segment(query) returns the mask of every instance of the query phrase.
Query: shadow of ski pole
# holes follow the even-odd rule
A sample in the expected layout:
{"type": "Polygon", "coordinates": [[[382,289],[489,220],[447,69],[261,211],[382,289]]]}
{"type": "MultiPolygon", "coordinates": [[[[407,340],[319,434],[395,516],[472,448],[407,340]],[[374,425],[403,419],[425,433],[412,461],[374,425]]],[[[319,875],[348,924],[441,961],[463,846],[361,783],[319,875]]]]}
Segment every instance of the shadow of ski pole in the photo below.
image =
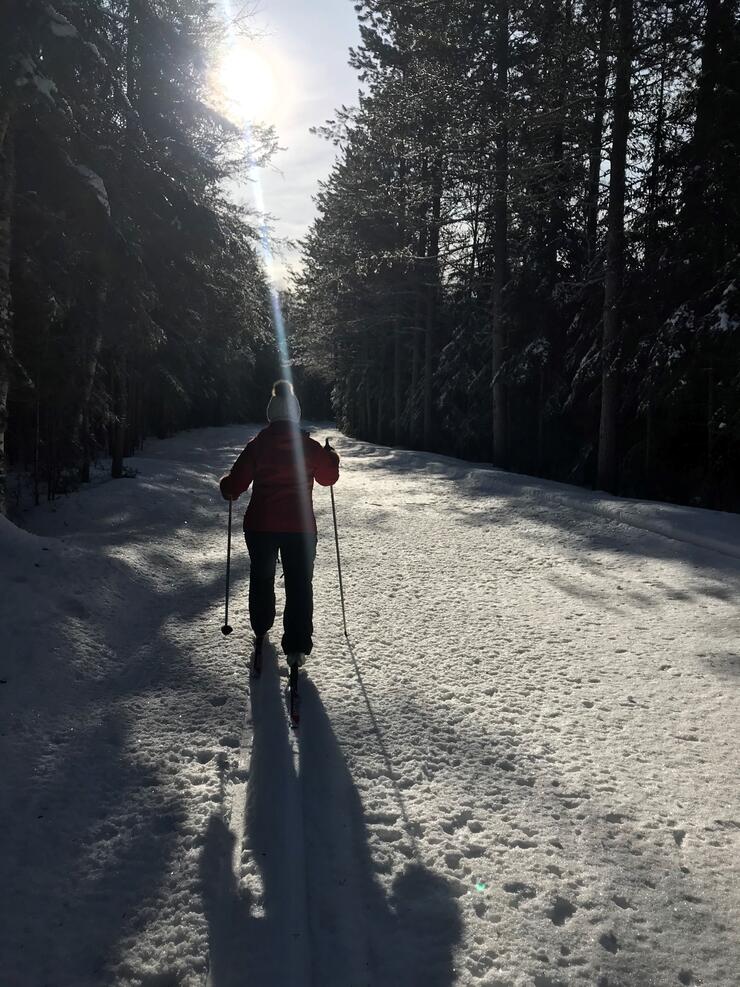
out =
{"type": "Polygon", "coordinates": [[[354,670],[382,756],[398,802],[406,831],[412,846],[414,854],[418,859],[419,854],[416,839],[418,832],[418,825],[413,823],[409,817],[405,799],[397,781],[396,774],[384,740],[383,734],[379,724],[361,672],[354,646],[347,634],[345,639],[354,670]]]}

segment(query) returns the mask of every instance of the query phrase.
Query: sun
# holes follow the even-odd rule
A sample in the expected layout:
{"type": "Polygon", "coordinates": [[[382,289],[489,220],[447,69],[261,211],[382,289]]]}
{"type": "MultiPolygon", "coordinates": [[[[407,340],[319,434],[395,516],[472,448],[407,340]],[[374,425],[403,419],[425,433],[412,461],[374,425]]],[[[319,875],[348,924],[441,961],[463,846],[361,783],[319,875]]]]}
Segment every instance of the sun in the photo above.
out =
{"type": "Polygon", "coordinates": [[[218,64],[216,75],[216,86],[224,103],[227,115],[240,123],[271,123],[279,103],[279,77],[275,60],[265,48],[249,42],[238,42],[225,51],[218,64]]]}

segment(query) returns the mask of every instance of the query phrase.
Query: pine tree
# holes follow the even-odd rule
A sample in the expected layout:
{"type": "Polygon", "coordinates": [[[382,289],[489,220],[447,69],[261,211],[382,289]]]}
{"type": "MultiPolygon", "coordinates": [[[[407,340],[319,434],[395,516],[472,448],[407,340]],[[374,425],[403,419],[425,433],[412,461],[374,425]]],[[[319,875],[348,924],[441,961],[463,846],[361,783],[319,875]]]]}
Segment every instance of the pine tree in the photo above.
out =
{"type": "MultiPolygon", "coordinates": [[[[3,153],[0,261],[1,328],[0,407],[8,393],[8,451],[15,464],[32,468],[37,493],[44,486],[48,497],[89,475],[91,457],[108,447],[114,476],[124,475],[124,460],[147,435],[247,414],[256,351],[264,345],[268,324],[264,279],[255,255],[250,219],[228,202],[223,191],[226,178],[245,169],[240,132],[210,106],[208,84],[209,47],[217,41],[218,28],[211,5],[200,0],[100,0],[90,3],[25,1],[9,35],[2,88],[3,152],[12,136],[17,167],[9,171],[10,155],[3,153]]],[[[273,135],[265,133],[258,153],[269,151],[273,135]]]]}

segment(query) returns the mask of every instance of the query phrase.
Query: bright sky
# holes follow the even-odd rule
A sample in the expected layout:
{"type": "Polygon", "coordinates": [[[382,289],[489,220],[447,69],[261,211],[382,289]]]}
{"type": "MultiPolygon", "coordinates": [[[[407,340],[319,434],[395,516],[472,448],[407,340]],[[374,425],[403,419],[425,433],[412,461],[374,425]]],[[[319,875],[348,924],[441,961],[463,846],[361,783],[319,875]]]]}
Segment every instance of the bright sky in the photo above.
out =
{"type": "MultiPolygon", "coordinates": [[[[356,104],[358,83],[355,73],[347,64],[349,47],[359,43],[359,32],[352,0],[261,0],[249,25],[259,35],[256,41],[235,51],[223,69],[226,88],[255,95],[243,97],[243,101],[257,119],[274,124],[282,150],[276,154],[270,167],[260,172],[266,211],[274,218],[275,238],[300,239],[306,232],[315,212],[312,197],[317,190],[317,182],[328,175],[336,150],[332,144],[310,133],[310,129],[334,117],[336,107],[356,104]]],[[[297,262],[298,254],[294,253],[281,259],[289,264],[297,262]]],[[[278,262],[276,273],[280,279],[282,265],[278,262]]]]}

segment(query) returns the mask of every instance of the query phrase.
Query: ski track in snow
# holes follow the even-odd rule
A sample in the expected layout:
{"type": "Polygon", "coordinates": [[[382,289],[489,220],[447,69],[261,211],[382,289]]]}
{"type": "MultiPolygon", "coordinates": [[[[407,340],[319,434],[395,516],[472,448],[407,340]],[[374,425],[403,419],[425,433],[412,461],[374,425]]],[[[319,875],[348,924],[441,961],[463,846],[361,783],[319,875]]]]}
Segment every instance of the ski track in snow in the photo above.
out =
{"type": "Polygon", "coordinates": [[[136,478],[98,486],[24,515],[24,532],[0,519],[0,746],[0,984],[4,987],[529,987],[680,985],[735,986],[740,962],[738,748],[740,517],[610,498],[431,455],[396,451],[332,434],[343,460],[337,496],[350,641],[343,640],[328,490],[315,489],[320,538],[315,581],[317,635],[303,688],[300,731],[288,729],[282,662],[270,646],[259,682],[248,678],[247,557],[237,526],[232,574],[232,636],[220,635],[227,515],[213,480],[230,465],[253,428],[200,430],[148,445],[136,478]]]}

